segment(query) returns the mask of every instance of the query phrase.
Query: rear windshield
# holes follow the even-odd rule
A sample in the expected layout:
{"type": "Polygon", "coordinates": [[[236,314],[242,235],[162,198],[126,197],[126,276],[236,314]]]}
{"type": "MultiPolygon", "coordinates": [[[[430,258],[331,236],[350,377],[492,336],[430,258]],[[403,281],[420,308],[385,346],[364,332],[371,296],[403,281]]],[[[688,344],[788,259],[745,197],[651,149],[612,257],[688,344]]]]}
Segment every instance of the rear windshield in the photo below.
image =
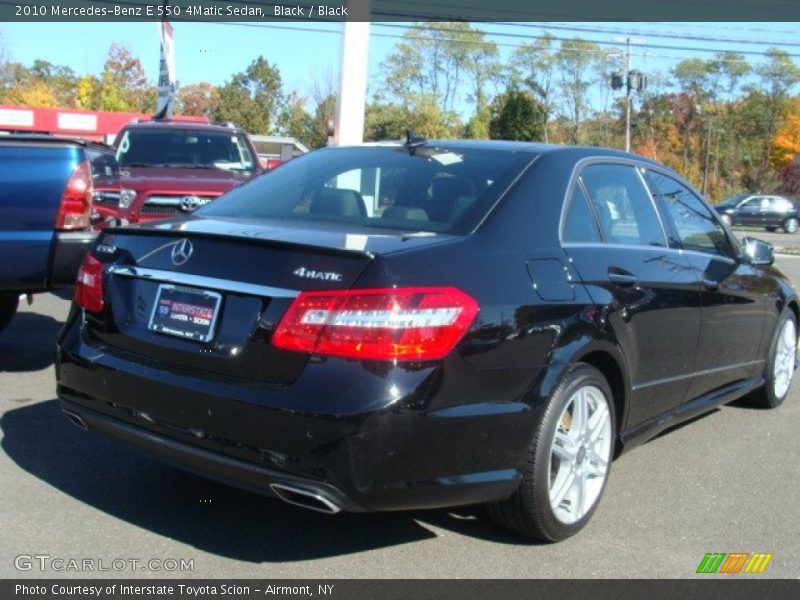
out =
{"type": "Polygon", "coordinates": [[[467,149],[449,149],[424,146],[415,148],[363,146],[320,150],[295,159],[237,188],[195,213],[206,216],[346,223],[350,226],[461,234],[470,232],[483,218],[508,186],[536,156],[530,153],[505,150],[467,149]]]}
{"type": "Polygon", "coordinates": [[[239,133],[178,128],[172,129],[138,128],[125,130],[117,150],[117,160],[121,167],[153,167],[164,166],[174,168],[203,168],[242,171],[253,171],[255,167],[254,159],[244,136],[239,133]]]}

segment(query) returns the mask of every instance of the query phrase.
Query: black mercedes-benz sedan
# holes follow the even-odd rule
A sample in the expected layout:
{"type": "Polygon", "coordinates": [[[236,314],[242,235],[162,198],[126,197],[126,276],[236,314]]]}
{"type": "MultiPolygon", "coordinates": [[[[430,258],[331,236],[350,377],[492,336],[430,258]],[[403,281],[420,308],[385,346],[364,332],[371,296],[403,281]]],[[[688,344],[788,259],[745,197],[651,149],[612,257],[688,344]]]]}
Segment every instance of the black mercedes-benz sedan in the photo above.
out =
{"type": "Polygon", "coordinates": [[[612,150],[502,142],[427,141],[409,136],[409,143],[323,149],[300,157],[239,187],[191,215],[158,223],[105,230],[82,265],[71,312],[58,341],[58,394],[67,417],[79,427],[111,435],[176,466],[322,512],[395,510],[486,503],[489,515],[500,524],[536,539],[556,541],[580,531],[595,511],[607,481],[612,458],[673,425],[742,396],[763,407],[779,406],[788,394],[796,359],[798,300],[785,277],[773,267],[772,246],[755,239],[736,240],[703,198],[674,172],[640,157],[612,150]]]}

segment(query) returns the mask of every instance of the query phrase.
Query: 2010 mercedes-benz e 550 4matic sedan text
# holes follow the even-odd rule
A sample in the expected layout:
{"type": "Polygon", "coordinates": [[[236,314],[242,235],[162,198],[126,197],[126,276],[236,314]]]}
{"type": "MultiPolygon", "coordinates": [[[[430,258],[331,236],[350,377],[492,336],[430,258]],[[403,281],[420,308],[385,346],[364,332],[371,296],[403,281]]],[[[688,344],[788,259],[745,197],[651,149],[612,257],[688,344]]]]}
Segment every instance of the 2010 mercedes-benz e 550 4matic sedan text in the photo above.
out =
{"type": "Polygon", "coordinates": [[[580,531],[600,502],[613,456],[678,422],[745,395],[765,407],[777,406],[786,398],[795,367],[798,301],[785,277],[772,267],[772,246],[754,239],[736,240],[715,213],[685,181],[659,164],[613,150],[496,142],[427,141],[409,136],[409,143],[319,150],[248,182],[188,217],[103,232],[82,265],[70,315],[58,342],[58,393],[67,416],[81,427],[115,436],[178,466],[322,512],[387,510],[485,503],[497,523],[538,539],[556,541],[580,531]]]}

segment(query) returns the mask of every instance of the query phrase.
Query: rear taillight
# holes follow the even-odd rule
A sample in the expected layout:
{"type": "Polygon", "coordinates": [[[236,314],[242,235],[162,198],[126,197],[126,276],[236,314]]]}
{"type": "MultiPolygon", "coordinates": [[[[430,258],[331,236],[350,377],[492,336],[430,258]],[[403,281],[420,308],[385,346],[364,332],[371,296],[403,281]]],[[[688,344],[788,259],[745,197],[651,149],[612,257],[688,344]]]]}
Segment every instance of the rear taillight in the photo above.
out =
{"type": "Polygon", "coordinates": [[[373,360],[429,360],[442,358],[452,350],[468,329],[478,311],[477,302],[460,290],[450,287],[432,288],[397,288],[320,292],[301,292],[281,320],[272,339],[273,345],[279,348],[318,354],[373,360]]]}
{"type": "Polygon", "coordinates": [[[89,253],[87,253],[79,269],[74,294],[74,299],[75,303],[89,311],[95,312],[99,312],[104,308],[103,289],[103,264],[89,253]]]}
{"type": "Polygon", "coordinates": [[[62,196],[60,208],[57,216],[55,228],[61,230],[70,230],[85,229],[90,224],[91,208],[91,201],[93,193],[93,186],[89,164],[86,160],[76,166],[69,178],[62,196]]]}

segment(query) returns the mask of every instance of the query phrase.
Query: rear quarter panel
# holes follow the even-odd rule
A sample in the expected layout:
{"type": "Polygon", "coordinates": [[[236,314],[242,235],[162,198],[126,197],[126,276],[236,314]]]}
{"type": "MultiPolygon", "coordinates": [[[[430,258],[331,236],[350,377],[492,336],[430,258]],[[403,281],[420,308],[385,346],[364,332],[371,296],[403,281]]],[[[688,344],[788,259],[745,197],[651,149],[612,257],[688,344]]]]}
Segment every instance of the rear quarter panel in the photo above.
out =
{"type": "Polygon", "coordinates": [[[83,157],[83,150],[76,146],[27,143],[4,143],[0,140],[0,257],[0,290],[21,291],[40,291],[46,288],[53,247],[55,223],[63,192],[70,174],[83,157]]]}

